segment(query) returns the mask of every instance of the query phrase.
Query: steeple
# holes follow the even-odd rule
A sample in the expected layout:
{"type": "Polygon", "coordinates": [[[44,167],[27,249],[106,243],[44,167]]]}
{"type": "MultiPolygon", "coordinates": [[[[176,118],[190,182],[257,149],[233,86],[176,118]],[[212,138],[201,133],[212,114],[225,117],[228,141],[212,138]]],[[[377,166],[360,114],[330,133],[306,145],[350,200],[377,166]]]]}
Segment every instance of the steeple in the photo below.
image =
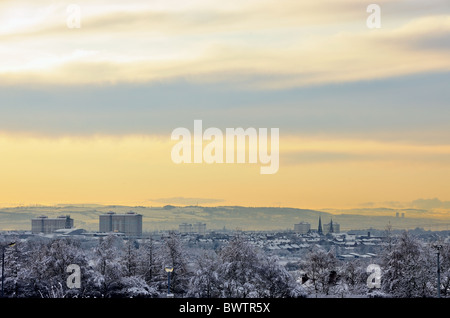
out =
{"type": "Polygon", "coordinates": [[[320,235],[323,235],[322,226],[321,220],[321,216],[319,216],[318,232],[320,235]]]}

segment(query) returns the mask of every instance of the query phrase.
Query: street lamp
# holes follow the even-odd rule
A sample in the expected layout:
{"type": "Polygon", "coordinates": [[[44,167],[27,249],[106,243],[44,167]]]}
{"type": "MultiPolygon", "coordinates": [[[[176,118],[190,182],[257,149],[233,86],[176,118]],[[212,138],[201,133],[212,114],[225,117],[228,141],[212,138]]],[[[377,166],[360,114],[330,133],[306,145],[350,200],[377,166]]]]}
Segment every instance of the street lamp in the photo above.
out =
{"type": "Polygon", "coordinates": [[[168,286],[167,297],[169,298],[173,298],[174,295],[170,293],[170,275],[173,271],[173,266],[167,266],[166,265],[165,270],[168,274],[168,286]]]}
{"type": "Polygon", "coordinates": [[[441,250],[443,246],[441,245],[433,245],[433,248],[437,250],[436,255],[437,253],[437,297],[439,298],[441,297],[440,292],[440,250],[441,250]]]}
{"type": "Polygon", "coordinates": [[[4,295],[4,267],[5,249],[6,247],[10,247],[16,244],[14,243],[16,242],[12,242],[4,245],[1,245],[2,251],[2,272],[1,277],[2,283],[1,296],[3,299],[4,295]]]}

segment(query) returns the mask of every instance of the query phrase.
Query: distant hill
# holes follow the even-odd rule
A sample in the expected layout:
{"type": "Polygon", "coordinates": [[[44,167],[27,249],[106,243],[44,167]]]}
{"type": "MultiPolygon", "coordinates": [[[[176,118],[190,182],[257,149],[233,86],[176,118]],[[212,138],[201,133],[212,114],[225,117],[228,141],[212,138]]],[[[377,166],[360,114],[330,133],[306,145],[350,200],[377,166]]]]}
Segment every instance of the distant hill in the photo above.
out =
{"type": "Polygon", "coordinates": [[[74,220],[75,227],[97,232],[99,215],[109,211],[120,213],[132,211],[143,215],[143,225],[144,231],[162,230],[177,230],[180,223],[191,223],[202,222],[207,224],[207,229],[228,229],[233,230],[237,229],[246,230],[280,230],[293,229],[295,224],[301,222],[309,222],[312,228],[317,229],[319,215],[323,224],[329,223],[332,218],[334,223],[339,223],[342,231],[373,228],[378,229],[383,229],[389,224],[395,229],[410,229],[418,227],[434,230],[444,230],[448,228],[450,221],[433,218],[415,217],[396,218],[394,210],[380,214],[374,209],[365,209],[358,212],[351,209],[351,213],[338,213],[348,211],[322,211],[303,209],[276,207],[258,207],[224,206],[212,207],[190,206],[181,207],[177,206],[154,207],[107,205],[60,205],[56,206],[36,206],[0,208],[0,230],[31,230],[31,218],[42,215],[53,217],[61,215],[70,215],[74,220]]]}

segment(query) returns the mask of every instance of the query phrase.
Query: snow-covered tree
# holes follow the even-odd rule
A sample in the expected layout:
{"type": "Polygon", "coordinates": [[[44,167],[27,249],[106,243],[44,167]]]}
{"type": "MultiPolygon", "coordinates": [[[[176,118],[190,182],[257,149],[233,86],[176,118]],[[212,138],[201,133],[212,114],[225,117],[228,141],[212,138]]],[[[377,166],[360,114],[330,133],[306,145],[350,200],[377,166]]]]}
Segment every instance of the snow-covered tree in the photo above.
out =
{"type": "Polygon", "coordinates": [[[441,294],[444,298],[450,296],[450,244],[448,243],[442,243],[442,248],[440,251],[440,266],[441,294]]]}
{"type": "Polygon", "coordinates": [[[138,253],[137,249],[138,247],[135,241],[130,239],[129,239],[125,245],[125,250],[123,254],[122,252],[122,264],[125,270],[125,275],[128,276],[134,276],[137,274],[138,270],[138,253]]]}
{"type": "Polygon", "coordinates": [[[31,295],[27,293],[27,289],[28,279],[30,272],[26,262],[28,253],[29,244],[17,241],[14,245],[5,249],[5,253],[4,292],[4,297],[26,297],[31,295]]]}
{"type": "Polygon", "coordinates": [[[155,241],[152,237],[151,237],[139,245],[138,254],[138,268],[137,270],[140,276],[143,277],[147,284],[155,289],[159,283],[167,279],[166,273],[161,270],[164,266],[162,263],[160,247],[155,241]]]}
{"type": "Polygon", "coordinates": [[[259,269],[257,284],[258,297],[263,298],[276,298],[299,297],[304,297],[306,293],[302,287],[297,283],[290,273],[286,270],[284,266],[279,264],[279,258],[276,256],[271,256],[261,255],[259,269]]]}
{"type": "Polygon", "coordinates": [[[66,271],[69,264],[76,264],[83,268],[87,265],[87,261],[83,252],[79,245],[79,242],[67,239],[56,239],[46,243],[40,242],[30,245],[30,250],[24,252],[25,256],[17,274],[18,283],[21,287],[16,294],[17,297],[52,297],[56,295],[59,297],[74,297],[78,295],[80,291],[76,289],[70,289],[67,285],[67,276],[69,275],[66,271]]]}
{"type": "MultiPolygon", "coordinates": [[[[164,243],[160,251],[160,256],[162,268],[159,269],[164,273],[166,267],[170,267],[174,269],[170,274],[170,293],[182,295],[188,292],[189,273],[187,263],[188,265],[188,259],[183,245],[178,234],[172,231],[166,239],[165,237],[164,243]]],[[[164,285],[167,289],[167,284],[164,285]]]]}
{"type": "Polygon", "coordinates": [[[221,289],[224,297],[229,298],[238,298],[257,297],[256,275],[259,275],[259,258],[256,249],[248,243],[242,235],[237,235],[220,251],[221,264],[219,270],[221,274],[221,289]]]}
{"type": "MultiPolygon", "coordinates": [[[[191,287],[195,291],[207,287],[210,295],[214,298],[217,293],[222,297],[228,298],[277,297],[297,297],[302,295],[302,291],[294,279],[278,261],[277,257],[270,257],[264,254],[258,249],[248,242],[243,235],[236,235],[228,244],[222,248],[218,254],[218,258],[213,255],[199,266],[191,282],[191,287]]],[[[201,291],[196,294],[201,295],[201,291]]]]}
{"type": "Polygon", "coordinates": [[[362,259],[354,259],[343,262],[338,271],[339,279],[337,283],[339,288],[335,289],[337,293],[342,295],[342,293],[352,295],[364,295],[368,292],[367,281],[368,275],[366,271],[369,262],[362,259]]]}
{"type": "Polygon", "coordinates": [[[157,297],[158,293],[156,289],[149,286],[143,278],[138,276],[128,276],[121,278],[120,283],[121,289],[115,292],[115,296],[130,298],[153,297],[157,297]]]}
{"type": "Polygon", "coordinates": [[[120,251],[123,247],[123,243],[121,239],[113,235],[110,235],[100,241],[98,247],[95,248],[95,257],[91,263],[94,270],[92,277],[89,283],[92,287],[92,296],[99,297],[111,297],[122,288],[121,279],[126,274],[126,269],[121,261],[120,251]]]}
{"type": "Polygon", "coordinates": [[[336,283],[337,275],[337,260],[334,253],[334,250],[326,251],[320,247],[316,247],[308,253],[304,259],[303,266],[306,276],[310,282],[307,286],[310,286],[311,292],[316,294],[314,295],[323,294],[328,295],[331,287],[336,283]]]}
{"type": "Polygon", "coordinates": [[[426,248],[423,243],[405,231],[398,238],[396,242],[392,245],[391,249],[386,251],[383,256],[383,271],[381,283],[383,291],[394,297],[408,298],[415,297],[429,297],[434,294],[433,289],[434,275],[433,271],[432,252],[430,248],[426,248]]]}
{"type": "Polygon", "coordinates": [[[220,279],[221,276],[219,272],[220,264],[220,260],[217,254],[213,251],[211,252],[205,252],[195,259],[195,269],[193,275],[190,280],[189,285],[188,297],[205,298],[221,298],[220,279]]]}

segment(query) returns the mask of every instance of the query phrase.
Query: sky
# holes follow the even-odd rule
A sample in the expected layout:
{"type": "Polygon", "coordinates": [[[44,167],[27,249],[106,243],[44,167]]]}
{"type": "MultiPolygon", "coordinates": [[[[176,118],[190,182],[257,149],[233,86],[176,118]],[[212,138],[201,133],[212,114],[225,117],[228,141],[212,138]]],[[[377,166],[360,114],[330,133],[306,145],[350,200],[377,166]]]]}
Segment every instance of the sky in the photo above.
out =
{"type": "MultiPolygon", "coordinates": [[[[239,0],[83,1],[7,0],[0,3],[0,206],[77,203],[117,204],[155,206],[169,204],[280,206],[303,208],[346,208],[402,202],[414,208],[414,202],[433,208],[450,200],[450,3],[446,0],[381,0],[377,1],[351,0],[239,0]],[[274,174],[260,174],[261,163],[175,164],[170,155],[176,141],[170,139],[173,130],[181,126],[193,131],[194,120],[202,120],[204,128],[275,128],[279,129],[279,170],[274,174]],[[369,28],[367,22],[373,12],[366,9],[373,2],[381,8],[379,28],[369,28]]],[[[447,203],[437,207],[447,209],[447,203]]]]}

